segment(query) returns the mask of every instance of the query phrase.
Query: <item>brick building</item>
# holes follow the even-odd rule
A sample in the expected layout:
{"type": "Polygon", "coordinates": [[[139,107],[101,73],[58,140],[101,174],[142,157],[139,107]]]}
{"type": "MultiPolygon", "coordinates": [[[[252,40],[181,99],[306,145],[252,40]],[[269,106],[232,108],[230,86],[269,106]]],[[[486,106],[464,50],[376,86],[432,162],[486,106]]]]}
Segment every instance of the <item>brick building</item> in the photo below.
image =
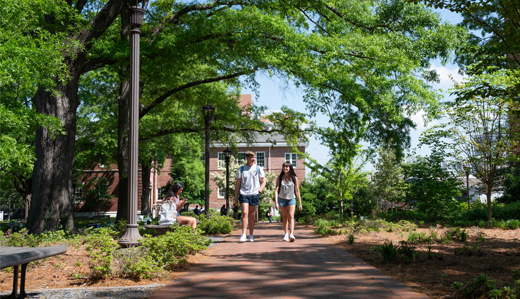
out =
{"type": "MultiPolygon", "coordinates": [[[[252,151],[256,153],[258,165],[264,168],[264,171],[272,171],[278,174],[281,170],[281,165],[286,161],[290,162],[293,166],[298,177],[302,180],[305,178],[305,170],[304,159],[291,152],[291,150],[281,136],[273,134],[269,136],[263,136],[258,134],[252,144],[240,143],[237,145],[238,153],[237,160],[245,160],[245,151],[252,151]],[[275,145],[266,140],[277,140],[275,145]]],[[[84,170],[84,174],[78,178],[78,186],[94,179],[98,179],[108,193],[115,197],[101,204],[94,204],[86,205],[83,200],[86,193],[83,188],[75,187],[75,199],[77,204],[76,215],[88,215],[96,213],[100,213],[115,216],[117,211],[117,206],[119,191],[119,175],[116,164],[107,166],[99,165],[95,165],[89,170],[84,170]]],[[[160,172],[152,170],[150,177],[151,186],[150,199],[150,207],[160,205],[165,194],[161,194],[161,188],[167,185],[171,177],[169,176],[172,160],[168,158],[160,172]]],[[[210,174],[217,173],[221,173],[223,169],[219,167],[219,160],[224,161],[223,151],[227,146],[216,144],[210,151],[210,174]]],[[[225,202],[224,191],[221,192],[212,180],[209,187],[213,190],[210,194],[210,208],[218,208],[225,202]]],[[[251,95],[242,95],[240,101],[241,107],[246,107],[252,104],[251,95]]],[[[141,172],[139,169],[138,204],[138,214],[140,213],[142,189],[141,178],[141,172]]],[[[297,147],[300,152],[305,153],[308,144],[302,143],[297,147]]],[[[230,182],[231,185],[236,182],[230,182]]],[[[270,125],[266,122],[266,126],[270,125]]]]}

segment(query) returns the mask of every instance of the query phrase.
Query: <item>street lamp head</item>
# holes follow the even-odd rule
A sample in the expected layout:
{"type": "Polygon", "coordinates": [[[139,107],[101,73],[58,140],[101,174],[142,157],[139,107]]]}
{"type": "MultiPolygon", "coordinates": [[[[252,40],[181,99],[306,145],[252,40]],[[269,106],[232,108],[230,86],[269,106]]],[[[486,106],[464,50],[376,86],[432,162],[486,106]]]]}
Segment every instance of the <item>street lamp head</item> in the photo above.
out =
{"type": "Polygon", "coordinates": [[[142,26],[143,22],[144,14],[147,8],[149,0],[133,0],[129,8],[131,13],[130,14],[130,23],[129,25],[133,28],[138,28],[142,26]],[[141,6],[138,4],[141,3],[141,6]]]}
{"type": "Polygon", "coordinates": [[[208,117],[212,118],[213,116],[214,110],[215,112],[215,107],[211,106],[208,101],[207,105],[203,106],[201,109],[203,113],[204,117],[208,117]]]}
{"type": "Polygon", "coordinates": [[[147,9],[147,5],[148,7],[149,0],[133,0],[132,3],[131,7],[137,7],[142,9],[146,11],[147,9]],[[139,7],[139,3],[141,3],[141,7],[139,7]]]}
{"type": "Polygon", "coordinates": [[[223,152],[225,157],[230,157],[232,153],[232,151],[228,148],[226,148],[223,152]]]}

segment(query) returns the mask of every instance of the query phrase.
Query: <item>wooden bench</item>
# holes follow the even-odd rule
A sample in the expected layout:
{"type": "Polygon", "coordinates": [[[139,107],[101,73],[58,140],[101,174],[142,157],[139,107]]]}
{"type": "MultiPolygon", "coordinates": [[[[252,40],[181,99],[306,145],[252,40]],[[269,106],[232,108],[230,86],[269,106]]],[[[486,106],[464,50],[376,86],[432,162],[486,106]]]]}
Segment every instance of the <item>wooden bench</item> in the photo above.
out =
{"type": "Polygon", "coordinates": [[[9,267],[14,267],[13,286],[13,290],[11,294],[8,298],[16,298],[17,294],[19,266],[21,265],[21,269],[20,298],[24,298],[28,295],[25,292],[25,284],[26,270],[27,266],[30,262],[61,254],[65,253],[68,249],[64,244],[55,246],[39,248],[23,247],[8,247],[0,246],[0,270],[9,267]]]}

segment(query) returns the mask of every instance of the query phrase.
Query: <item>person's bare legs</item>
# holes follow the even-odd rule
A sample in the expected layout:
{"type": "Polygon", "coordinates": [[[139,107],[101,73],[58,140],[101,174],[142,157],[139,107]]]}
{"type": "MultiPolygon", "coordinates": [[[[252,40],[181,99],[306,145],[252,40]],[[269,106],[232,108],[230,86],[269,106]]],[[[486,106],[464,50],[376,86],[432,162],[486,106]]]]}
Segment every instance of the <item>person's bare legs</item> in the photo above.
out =
{"type": "Polygon", "coordinates": [[[193,217],[183,216],[177,216],[177,223],[178,221],[179,225],[183,225],[190,226],[195,229],[197,224],[196,221],[197,220],[193,217]]]}
{"type": "Polygon", "coordinates": [[[284,234],[287,234],[288,232],[288,207],[280,207],[282,214],[283,222],[284,234]]]}
{"type": "Polygon", "coordinates": [[[252,236],[254,231],[255,221],[254,217],[255,215],[256,206],[249,206],[249,223],[250,235],[252,236]]]}
{"type": "Polygon", "coordinates": [[[294,234],[294,223],[295,205],[290,205],[287,207],[288,213],[288,225],[290,229],[290,234],[294,234]]]}
{"type": "Polygon", "coordinates": [[[243,203],[241,204],[242,212],[242,235],[245,235],[247,231],[249,215],[249,204],[247,203],[243,203]]]}

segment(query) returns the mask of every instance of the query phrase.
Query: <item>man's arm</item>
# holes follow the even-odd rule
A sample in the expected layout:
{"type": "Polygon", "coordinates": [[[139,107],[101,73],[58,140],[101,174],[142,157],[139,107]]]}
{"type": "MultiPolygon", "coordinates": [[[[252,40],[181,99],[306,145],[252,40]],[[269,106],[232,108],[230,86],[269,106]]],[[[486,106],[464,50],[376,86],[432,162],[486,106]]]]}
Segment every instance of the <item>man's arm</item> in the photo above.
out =
{"type": "Polygon", "coordinates": [[[260,187],[258,191],[260,194],[263,191],[266,185],[266,181],[265,177],[262,177],[260,178],[261,182],[262,182],[260,187]]]}

